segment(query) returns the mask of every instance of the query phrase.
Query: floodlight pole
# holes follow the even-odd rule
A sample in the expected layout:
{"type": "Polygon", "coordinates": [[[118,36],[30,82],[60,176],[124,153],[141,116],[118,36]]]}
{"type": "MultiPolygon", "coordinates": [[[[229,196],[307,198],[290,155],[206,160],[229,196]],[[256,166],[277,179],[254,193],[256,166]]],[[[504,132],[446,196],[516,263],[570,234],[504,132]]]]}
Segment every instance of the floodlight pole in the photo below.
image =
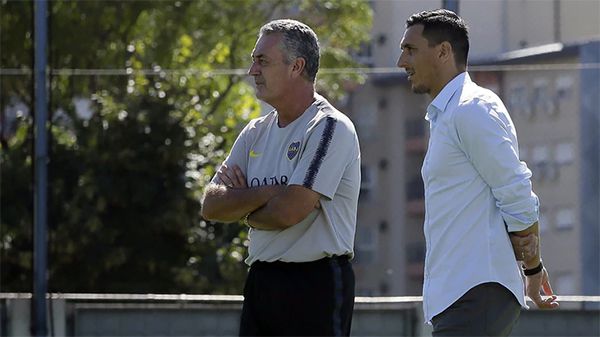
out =
{"type": "Polygon", "coordinates": [[[33,286],[32,311],[33,335],[37,337],[47,336],[47,259],[47,175],[48,153],[48,135],[47,131],[48,99],[47,51],[48,37],[47,0],[35,0],[34,7],[34,130],[35,147],[34,168],[34,228],[33,239],[34,243],[33,274],[33,286]]]}

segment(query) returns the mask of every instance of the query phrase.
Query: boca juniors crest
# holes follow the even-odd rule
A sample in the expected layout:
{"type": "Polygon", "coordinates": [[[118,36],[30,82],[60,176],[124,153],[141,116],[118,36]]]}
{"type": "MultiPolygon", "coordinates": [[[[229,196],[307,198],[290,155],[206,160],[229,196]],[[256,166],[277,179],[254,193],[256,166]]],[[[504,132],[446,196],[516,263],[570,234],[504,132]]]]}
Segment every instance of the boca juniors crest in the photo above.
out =
{"type": "Polygon", "coordinates": [[[296,156],[299,151],[300,147],[300,141],[298,141],[290,144],[288,148],[287,155],[288,159],[291,160],[296,156]]]}

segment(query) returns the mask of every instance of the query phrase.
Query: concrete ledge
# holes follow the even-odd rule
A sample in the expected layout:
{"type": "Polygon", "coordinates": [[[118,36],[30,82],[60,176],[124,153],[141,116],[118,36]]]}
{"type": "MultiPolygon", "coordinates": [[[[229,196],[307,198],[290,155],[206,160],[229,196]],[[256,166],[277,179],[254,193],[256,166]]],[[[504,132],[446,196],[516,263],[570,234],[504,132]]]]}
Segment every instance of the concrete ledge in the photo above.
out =
{"type": "MultiPolygon", "coordinates": [[[[50,330],[54,336],[237,336],[240,313],[243,297],[234,295],[143,294],[48,294],[50,330]]],[[[352,336],[431,336],[430,326],[424,324],[421,307],[421,297],[415,296],[400,297],[356,297],[352,336]]],[[[518,323],[513,332],[513,336],[600,336],[600,296],[560,296],[561,309],[553,311],[524,310],[518,323]]],[[[29,336],[31,293],[0,293],[0,336],[29,336]]]]}

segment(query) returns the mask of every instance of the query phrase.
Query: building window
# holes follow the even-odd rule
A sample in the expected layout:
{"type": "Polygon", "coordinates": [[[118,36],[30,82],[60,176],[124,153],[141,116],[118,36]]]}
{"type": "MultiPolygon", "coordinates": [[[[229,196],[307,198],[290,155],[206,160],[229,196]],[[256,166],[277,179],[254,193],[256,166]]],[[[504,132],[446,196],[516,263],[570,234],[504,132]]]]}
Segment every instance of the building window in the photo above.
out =
{"type": "Polygon", "coordinates": [[[575,147],[573,143],[561,143],[556,145],[555,154],[555,160],[556,164],[561,165],[566,165],[570,164],[574,161],[575,157],[575,147]]]}
{"type": "Polygon", "coordinates": [[[529,101],[527,88],[522,85],[515,85],[509,92],[508,104],[509,106],[509,113],[513,114],[527,118],[531,117],[532,113],[531,105],[529,101]]]}
{"type": "Polygon", "coordinates": [[[550,181],[554,181],[559,178],[559,173],[557,164],[552,160],[550,153],[550,146],[546,145],[542,145],[533,147],[530,158],[531,162],[531,169],[533,173],[533,178],[538,181],[542,181],[546,180],[550,181]]]}
{"type": "Polygon", "coordinates": [[[420,217],[424,216],[425,212],[424,193],[424,188],[423,181],[420,175],[414,175],[406,185],[405,187],[406,199],[407,199],[406,208],[407,214],[412,217],[420,217]]]}
{"type": "Polygon", "coordinates": [[[424,242],[418,242],[414,243],[411,243],[407,245],[406,251],[406,255],[407,261],[409,264],[416,263],[423,263],[425,259],[425,255],[426,251],[425,244],[424,242]]]}
{"type": "Polygon", "coordinates": [[[378,103],[378,109],[381,110],[385,110],[387,108],[388,104],[387,98],[384,96],[383,96],[379,98],[378,103]]]}
{"type": "Polygon", "coordinates": [[[572,96],[574,79],[570,76],[562,76],[556,79],[556,94],[555,96],[557,100],[559,105],[563,106],[563,105],[568,103],[572,96]]]}
{"type": "Polygon", "coordinates": [[[373,51],[373,47],[371,42],[363,42],[360,46],[358,51],[355,53],[354,57],[356,61],[366,67],[373,67],[374,65],[373,51]]]}
{"type": "Polygon", "coordinates": [[[542,162],[547,162],[549,159],[549,149],[546,145],[542,145],[540,146],[535,146],[533,149],[532,155],[532,159],[535,164],[542,162]]]}
{"type": "Polygon", "coordinates": [[[374,263],[376,259],[376,250],[377,244],[376,240],[377,232],[374,228],[362,226],[357,227],[355,250],[355,262],[358,264],[366,265],[374,263]]]}
{"type": "Polygon", "coordinates": [[[406,271],[411,280],[422,280],[424,270],[423,266],[425,259],[426,250],[424,242],[415,242],[407,245],[406,250],[406,255],[407,267],[406,271]]]}
{"type": "Polygon", "coordinates": [[[560,230],[568,230],[573,228],[574,227],[575,219],[575,213],[573,209],[571,208],[561,208],[563,209],[559,209],[556,213],[556,228],[560,230]]]}
{"type": "Polygon", "coordinates": [[[385,281],[381,281],[379,285],[379,294],[383,296],[388,295],[389,291],[389,284],[385,281]]]}
{"type": "Polygon", "coordinates": [[[419,119],[415,119],[407,120],[405,123],[405,131],[406,137],[407,139],[414,138],[421,138],[425,136],[426,128],[426,120],[422,118],[417,118],[419,119]]]}
{"type": "Polygon", "coordinates": [[[377,101],[371,99],[365,101],[360,104],[360,109],[356,109],[358,113],[354,115],[354,123],[360,140],[370,140],[374,139],[377,134],[378,112],[377,101]]]}
{"type": "Polygon", "coordinates": [[[547,82],[542,79],[535,84],[534,88],[533,97],[533,101],[534,113],[539,116],[550,115],[555,115],[556,111],[554,100],[550,94],[547,82]]]}
{"type": "Polygon", "coordinates": [[[424,154],[426,150],[427,146],[427,140],[426,135],[427,131],[427,127],[425,119],[421,118],[416,119],[411,119],[406,121],[404,125],[406,138],[405,142],[406,150],[408,154],[424,154]]]}
{"type": "Polygon", "coordinates": [[[406,197],[408,201],[424,199],[424,186],[423,181],[420,175],[414,175],[406,185],[406,197]]]}
{"type": "Polygon", "coordinates": [[[558,178],[558,172],[556,164],[550,160],[550,150],[549,146],[545,145],[535,146],[532,151],[531,158],[532,162],[532,166],[531,168],[534,174],[534,178],[540,181],[546,180],[553,181],[558,178]]]}
{"type": "Polygon", "coordinates": [[[359,198],[365,200],[369,200],[372,196],[372,191],[375,185],[375,170],[372,170],[371,167],[365,165],[361,165],[361,181],[359,198]]]}
{"type": "Polygon", "coordinates": [[[384,220],[382,220],[379,224],[379,231],[380,233],[384,233],[388,231],[389,227],[388,222],[384,220]]]}

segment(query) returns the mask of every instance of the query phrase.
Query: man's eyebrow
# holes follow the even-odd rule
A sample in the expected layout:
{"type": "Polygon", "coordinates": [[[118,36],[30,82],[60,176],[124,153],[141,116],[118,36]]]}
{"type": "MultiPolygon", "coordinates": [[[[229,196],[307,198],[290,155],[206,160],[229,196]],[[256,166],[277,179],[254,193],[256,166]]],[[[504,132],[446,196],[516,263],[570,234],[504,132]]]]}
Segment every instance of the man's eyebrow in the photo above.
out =
{"type": "Polygon", "coordinates": [[[400,46],[401,49],[408,48],[413,48],[414,50],[414,45],[410,43],[405,43],[407,42],[403,43],[400,46]]]}

